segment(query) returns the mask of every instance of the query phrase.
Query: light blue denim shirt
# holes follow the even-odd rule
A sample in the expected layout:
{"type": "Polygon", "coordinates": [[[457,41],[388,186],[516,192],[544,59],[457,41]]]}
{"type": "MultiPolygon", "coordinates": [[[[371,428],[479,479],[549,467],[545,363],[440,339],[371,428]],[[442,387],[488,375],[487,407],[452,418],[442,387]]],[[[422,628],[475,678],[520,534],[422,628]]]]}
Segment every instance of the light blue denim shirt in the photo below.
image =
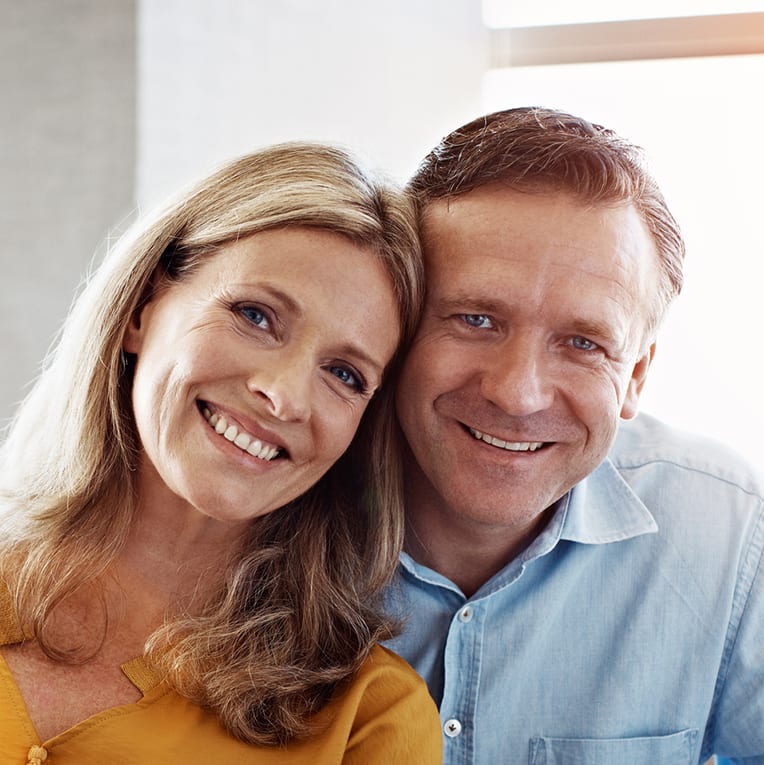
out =
{"type": "Polygon", "coordinates": [[[642,414],[635,422],[623,424],[609,459],[561,500],[550,524],[530,547],[467,599],[454,583],[403,554],[398,579],[389,591],[390,610],[408,620],[403,635],[388,643],[422,674],[441,709],[446,765],[696,765],[716,753],[740,763],[764,763],[764,494],[761,481],[733,454],[716,444],[674,431],[642,414]]]}

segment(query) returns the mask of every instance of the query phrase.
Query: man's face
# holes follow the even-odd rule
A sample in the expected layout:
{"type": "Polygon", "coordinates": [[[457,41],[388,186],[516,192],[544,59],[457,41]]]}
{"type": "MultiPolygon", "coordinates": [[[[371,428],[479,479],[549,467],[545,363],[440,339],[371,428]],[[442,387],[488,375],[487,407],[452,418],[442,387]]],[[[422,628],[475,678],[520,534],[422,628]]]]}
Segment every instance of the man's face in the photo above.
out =
{"type": "Polygon", "coordinates": [[[644,332],[657,285],[657,253],[645,225],[631,205],[588,207],[565,193],[523,193],[499,187],[485,187],[452,199],[433,202],[427,209],[423,231],[428,283],[428,300],[420,329],[404,367],[397,400],[399,418],[414,457],[407,466],[407,511],[434,518],[528,532],[543,512],[604,459],[615,436],[619,417],[632,418],[654,349],[644,332]]]}

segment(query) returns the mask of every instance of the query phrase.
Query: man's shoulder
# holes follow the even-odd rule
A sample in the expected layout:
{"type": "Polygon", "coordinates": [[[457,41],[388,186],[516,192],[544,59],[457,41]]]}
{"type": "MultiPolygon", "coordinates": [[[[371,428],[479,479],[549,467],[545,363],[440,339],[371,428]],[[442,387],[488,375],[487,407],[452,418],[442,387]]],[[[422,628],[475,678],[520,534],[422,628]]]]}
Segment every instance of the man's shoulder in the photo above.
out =
{"type": "Polygon", "coordinates": [[[616,440],[608,457],[618,471],[627,479],[641,475],[647,478],[660,476],[661,481],[670,481],[674,475],[684,486],[718,484],[764,499],[764,480],[759,471],[733,448],[714,439],[675,428],[647,414],[641,414],[633,420],[621,422],[616,440]]]}

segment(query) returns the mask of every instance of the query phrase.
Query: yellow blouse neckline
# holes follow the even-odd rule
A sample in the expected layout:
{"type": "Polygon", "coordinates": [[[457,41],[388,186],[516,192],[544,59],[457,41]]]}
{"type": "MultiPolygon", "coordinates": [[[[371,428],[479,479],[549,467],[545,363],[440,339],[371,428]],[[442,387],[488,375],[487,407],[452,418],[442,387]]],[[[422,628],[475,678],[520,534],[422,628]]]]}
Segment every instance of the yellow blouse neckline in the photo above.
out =
{"type": "MultiPolygon", "coordinates": [[[[12,601],[12,597],[6,582],[0,580],[0,646],[13,644],[22,642],[29,637],[20,623],[12,601]]],[[[119,666],[123,673],[130,681],[144,696],[161,682],[160,674],[150,667],[143,656],[138,656],[119,666]]]]}

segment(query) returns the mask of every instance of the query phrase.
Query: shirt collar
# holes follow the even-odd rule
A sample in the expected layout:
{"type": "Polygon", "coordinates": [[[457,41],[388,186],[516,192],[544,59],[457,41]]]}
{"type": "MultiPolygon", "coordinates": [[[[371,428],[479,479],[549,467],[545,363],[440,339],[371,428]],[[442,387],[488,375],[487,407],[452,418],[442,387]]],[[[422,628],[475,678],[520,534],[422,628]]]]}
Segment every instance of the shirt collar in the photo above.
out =
{"type": "Polygon", "coordinates": [[[575,486],[567,496],[567,507],[560,538],[566,540],[587,544],[602,544],[621,541],[645,534],[658,532],[658,527],[654,517],[625,481],[610,460],[606,459],[599,467],[575,486]]]}
{"type": "MultiPolygon", "coordinates": [[[[606,460],[559,500],[553,515],[546,527],[521,555],[481,588],[480,592],[505,584],[520,575],[525,564],[550,552],[562,540],[586,544],[603,544],[621,541],[645,534],[658,532],[658,527],[653,515],[625,481],[610,460],[606,460]]],[[[403,551],[400,560],[404,569],[417,578],[431,584],[460,593],[459,588],[444,576],[420,564],[403,551]]]]}

